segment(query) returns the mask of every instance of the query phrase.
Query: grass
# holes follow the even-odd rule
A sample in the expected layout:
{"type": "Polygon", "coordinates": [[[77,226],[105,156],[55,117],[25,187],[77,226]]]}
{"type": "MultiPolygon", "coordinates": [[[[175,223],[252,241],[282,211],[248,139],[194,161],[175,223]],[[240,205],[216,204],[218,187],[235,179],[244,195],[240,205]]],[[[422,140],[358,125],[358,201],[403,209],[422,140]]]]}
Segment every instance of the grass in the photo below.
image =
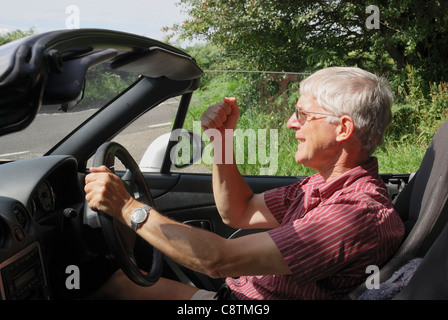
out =
{"type": "MultiPolygon", "coordinates": [[[[237,129],[243,130],[251,130],[266,129],[269,134],[271,128],[276,130],[276,136],[267,136],[266,146],[270,146],[270,138],[277,138],[278,142],[273,151],[268,148],[267,153],[273,152],[277,153],[277,162],[275,170],[270,174],[278,176],[308,176],[316,171],[296,163],[294,157],[297,147],[297,142],[294,136],[294,131],[287,128],[286,123],[292,113],[294,102],[296,101],[297,83],[292,83],[284,93],[274,97],[258,92],[260,85],[256,85],[258,80],[253,78],[247,79],[228,76],[219,76],[208,81],[206,85],[196,92],[185,123],[185,128],[191,130],[193,121],[200,121],[200,117],[207,107],[219,101],[225,96],[233,96],[238,98],[240,109],[240,117],[237,129]],[[258,102],[262,100],[266,101],[264,105],[258,102]]],[[[448,84],[444,83],[433,87],[428,98],[421,95],[415,95],[403,94],[401,99],[393,107],[394,119],[386,135],[384,144],[376,150],[374,154],[378,159],[380,173],[408,173],[415,172],[419,167],[431,137],[447,117],[446,102],[448,98],[448,84]]],[[[258,161],[254,164],[249,163],[250,155],[246,144],[244,163],[238,165],[241,172],[248,175],[258,175],[262,174],[260,169],[268,167],[258,161]]]]}
{"type": "Polygon", "coordinates": [[[426,146],[415,144],[405,144],[397,146],[396,144],[386,142],[383,146],[376,150],[374,154],[378,159],[380,173],[409,173],[414,172],[418,169],[426,151],[426,146]]]}
{"type": "MultiPolygon", "coordinates": [[[[374,156],[378,158],[379,167],[380,173],[408,173],[415,172],[419,167],[427,147],[426,144],[417,142],[413,143],[408,138],[401,142],[386,138],[384,144],[375,151],[374,156]]],[[[278,131],[278,167],[274,174],[277,176],[307,176],[316,172],[314,170],[296,163],[294,157],[297,147],[297,142],[294,136],[294,131],[288,128],[283,124],[278,131]]],[[[247,175],[260,175],[260,168],[268,167],[259,163],[253,164],[248,163],[247,158],[249,157],[246,144],[245,162],[237,165],[241,172],[247,175]]],[[[266,128],[266,122],[260,115],[255,122],[241,116],[238,126],[241,130],[261,128],[266,128]]],[[[187,129],[191,130],[193,121],[199,121],[201,114],[207,109],[206,105],[200,106],[196,105],[191,107],[185,123],[187,129]]],[[[275,125],[270,123],[271,129],[275,125]]],[[[268,147],[268,154],[272,151],[268,147]]],[[[270,146],[269,139],[266,145],[270,146]]]]}

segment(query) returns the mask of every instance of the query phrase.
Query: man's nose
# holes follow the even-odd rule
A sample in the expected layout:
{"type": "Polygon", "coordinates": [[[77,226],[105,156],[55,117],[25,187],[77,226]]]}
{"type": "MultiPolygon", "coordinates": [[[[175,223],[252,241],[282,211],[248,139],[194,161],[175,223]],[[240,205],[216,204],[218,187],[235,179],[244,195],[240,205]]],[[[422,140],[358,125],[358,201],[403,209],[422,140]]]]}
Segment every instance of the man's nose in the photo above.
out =
{"type": "Polygon", "coordinates": [[[288,128],[293,129],[300,129],[300,127],[301,127],[295,114],[296,113],[292,113],[292,114],[287,123],[288,128]]]}

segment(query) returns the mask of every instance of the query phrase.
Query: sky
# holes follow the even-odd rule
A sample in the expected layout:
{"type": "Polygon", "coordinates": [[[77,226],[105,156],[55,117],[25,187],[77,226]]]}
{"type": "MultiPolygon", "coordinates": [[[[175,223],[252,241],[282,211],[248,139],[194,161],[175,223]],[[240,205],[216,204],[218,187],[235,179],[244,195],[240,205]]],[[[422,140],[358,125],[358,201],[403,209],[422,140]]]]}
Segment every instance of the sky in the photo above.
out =
{"type": "Polygon", "coordinates": [[[171,26],[175,23],[179,23],[185,20],[186,15],[180,5],[176,5],[179,0],[11,0],[0,0],[0,33],[16,30],[28,30],[33,27],[38,33],[54,30],[72,28],[97,28],[110,29],[132,33],[164,41],[165,34],[161,32],[161,27],[171,26]]]}

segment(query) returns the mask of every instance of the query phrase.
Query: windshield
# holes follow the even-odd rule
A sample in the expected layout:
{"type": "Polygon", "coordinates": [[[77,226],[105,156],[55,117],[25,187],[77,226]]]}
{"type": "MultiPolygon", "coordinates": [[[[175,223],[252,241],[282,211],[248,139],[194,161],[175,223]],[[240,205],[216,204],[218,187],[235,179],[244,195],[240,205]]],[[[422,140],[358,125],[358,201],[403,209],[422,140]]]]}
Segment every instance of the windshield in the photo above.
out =
{"type": "Polygon", "coordinates": [[[0,137],[0,162],[12,161],[42,156],[47,152],[67,135],[90,117],[100,108],[123,91],[131,84],[137,80],[137,76],[134,74],[120,72],[110,69],[109,64],[101,64],[89,70],[86,76],[86,86],[83,100],[76,106],[68,112],[61,111],[61,105],[42,105],[35,119],[28,127],[21,131],[5,135],[0,137]]]}

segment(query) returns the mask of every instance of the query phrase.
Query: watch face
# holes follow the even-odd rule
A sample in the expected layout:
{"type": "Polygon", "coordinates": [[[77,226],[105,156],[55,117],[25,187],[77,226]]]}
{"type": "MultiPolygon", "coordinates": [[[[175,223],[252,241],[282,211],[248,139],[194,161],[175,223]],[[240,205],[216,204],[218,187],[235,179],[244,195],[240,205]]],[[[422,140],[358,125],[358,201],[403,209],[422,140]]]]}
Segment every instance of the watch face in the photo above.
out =
{"type": "Polygon", "coordinates": [[[145,209],[144,208],[141,208],[134,210],[131,217],[132,221],[136,223],[140,223],[144,221],[146,219],[147,215],[147,213],[145,209]]]}

